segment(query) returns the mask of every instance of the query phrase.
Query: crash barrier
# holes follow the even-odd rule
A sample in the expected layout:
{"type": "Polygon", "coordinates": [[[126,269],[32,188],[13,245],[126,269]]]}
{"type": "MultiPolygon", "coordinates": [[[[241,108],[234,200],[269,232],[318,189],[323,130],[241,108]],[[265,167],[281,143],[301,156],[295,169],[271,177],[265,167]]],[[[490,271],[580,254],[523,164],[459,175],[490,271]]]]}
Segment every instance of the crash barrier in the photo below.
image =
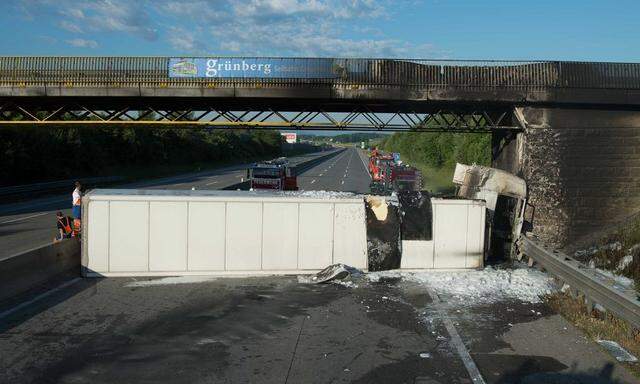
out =
{"type": "Polygon", "coordinates": [[[569,286],[573,295],[577,297],[579,292],[583,295],[589,314],[593,309],[595,304],[598,304],[627,322],[636,329],[640,329],[640,303],[634,289],[628,292],[615,287],[615,282],[601,277],[592,269],[587,268],[578,261],[558,251],[546,248],[539,241],[522,235],[518,242],[518,246],[522,256],[530,257],[530,264],[537,263],[555,277],[569,286]]]}
{"type": "Polygon", "coordinates": [[[84,276],[200,275],[205,274],[228,275],[241,274],[287,274],[318,271],[333,263],[344,263],[363,270],[367,269],[367,250],[364,205],[360,196],[323,193],[223,191],[93,190],[83,198],[83,230],[82,263],[84,276]]]}
{"type": "Polygon", "coordinates": [[[437,269],[468,269],[481,268],[484,264],[486,211],[485,201],[479,200],[432,198],[421,193],[401,192],[398,199],[394,197],[369,196],[366,200],[367,210],[367,226],[369,265],[369,270],[401,269],[408,270],[437,269]],[[413,213],[421,211],[421,223],[413,213]]]}
{"type": "Polygon", "coordinates": [[[76,239],[69,239],[50,244],[9,257],[0,261],[0,301],[16,296],[51,280],[57,276],[66,273],[75,271],[79,274],[80,268],[80,242],[76,239]]]}

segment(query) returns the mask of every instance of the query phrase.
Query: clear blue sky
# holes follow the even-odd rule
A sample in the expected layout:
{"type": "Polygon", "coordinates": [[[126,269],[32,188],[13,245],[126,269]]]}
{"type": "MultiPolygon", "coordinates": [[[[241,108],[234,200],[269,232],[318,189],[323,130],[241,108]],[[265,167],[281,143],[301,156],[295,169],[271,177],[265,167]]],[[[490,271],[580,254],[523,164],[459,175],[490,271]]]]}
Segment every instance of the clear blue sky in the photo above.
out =
{"type": "Polygon", "coordinates": [[[263,55],[288,56],[391,57],[473,59],[544,59],[640,62],[640,1],[548,0],[523,1],[491,0],[325,0],[84,0],[2,0],[0,4],[0,55],[263,55]]]}

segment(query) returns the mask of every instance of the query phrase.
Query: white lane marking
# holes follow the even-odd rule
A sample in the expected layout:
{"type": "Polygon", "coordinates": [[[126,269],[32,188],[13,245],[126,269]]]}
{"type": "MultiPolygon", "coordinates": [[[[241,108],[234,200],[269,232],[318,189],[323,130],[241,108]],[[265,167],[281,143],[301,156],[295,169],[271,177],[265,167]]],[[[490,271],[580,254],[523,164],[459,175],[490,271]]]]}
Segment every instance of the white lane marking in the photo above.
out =
{"type": "Polygon", "coordinates": [[[319,177],[322,177],[323,175],[323,173],[321,173],[320,172],[319,177]]]}
{"type": "Polygon", "coordinates": [[[40,213],[24,217],[10,220],[2,222],[0,222],[0,224],[4,224],[16,222],[24,220],[49,214],[51,212],[42,212],[44,213],[40,213]]]}
{"type": "Polygon", "coordinates": [[[366,172],[369,176],[371,179],[371,173],[370,175],[369,170],[367,164],[365,162],[363,157],[359,154],[358,155],[359,159],[360,158],[366,172]]]}
{"type": "Polygon", "coordinates": [[[310,182],[311,184],[315,183],[316,179],[314,179],[310,182]]]}
{"type": "Polygon", "coordinates": [[[476,365],[465,346],[453,323],[442,308],[441,303],[442,303],[439,297],[430,287],[426,287],[427,292],[431,297],[438,311],[447,331],[451,338],[451,342],[454,346],[466,369],[471,379],[474,384],[486,384],[476,365]]]}
{"type": "Polygon", "coordinates": [[[10,309],[0,313],[0,319],[4,318],[26,307],[59,291],[65,288],[84,279],[79,277],[77,277],[60,285],[59,286],[41,294],[30,300],[22,303],[10,309]]]}
{"type": "Polygon", "coordinates": [[[343,181],[342,179],[341,184],[344,184],[344,180],[343,181]]]}
{"type": "Polygon", "coordinates": [[[213,181],[209,183],[204,184],[207,186],[208,186],[218,183],[218,181],[213,181]]]}

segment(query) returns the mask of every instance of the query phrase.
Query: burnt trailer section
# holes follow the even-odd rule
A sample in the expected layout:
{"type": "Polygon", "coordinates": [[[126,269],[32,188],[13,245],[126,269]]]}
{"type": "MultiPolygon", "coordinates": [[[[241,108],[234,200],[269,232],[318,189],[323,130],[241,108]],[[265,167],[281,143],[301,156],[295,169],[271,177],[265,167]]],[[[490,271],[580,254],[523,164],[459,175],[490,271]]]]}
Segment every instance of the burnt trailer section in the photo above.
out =
{"type": "Polygon", "coordinates": [[[389,196],[366,196],[366,210],[368,269],[372,271],[393,269],[412,270],[437,269],[471,269],[483,267],[486,247],[485,238],[486,210],[484,201],[473,199],[451,199],[435,198],[424,192],[414,192],[407,191],[389,196]]]}

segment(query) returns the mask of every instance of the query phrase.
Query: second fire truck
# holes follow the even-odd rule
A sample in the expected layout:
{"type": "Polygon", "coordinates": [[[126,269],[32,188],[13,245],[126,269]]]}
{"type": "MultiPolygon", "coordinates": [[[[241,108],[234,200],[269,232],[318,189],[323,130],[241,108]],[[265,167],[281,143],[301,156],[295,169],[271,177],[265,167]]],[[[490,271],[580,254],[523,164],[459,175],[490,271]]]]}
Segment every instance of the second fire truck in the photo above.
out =
{"type": "Polygon", "coordinates": [[[393,154],[383,153],[374,148],[370,155],[368,167],[372,180],[370,185],[371,193],[378,194],[389,194],[394,191],[419,191],[422,187],[422,177],[420,171],[416,168],[402,163],[398,154],[393,154]]]}

